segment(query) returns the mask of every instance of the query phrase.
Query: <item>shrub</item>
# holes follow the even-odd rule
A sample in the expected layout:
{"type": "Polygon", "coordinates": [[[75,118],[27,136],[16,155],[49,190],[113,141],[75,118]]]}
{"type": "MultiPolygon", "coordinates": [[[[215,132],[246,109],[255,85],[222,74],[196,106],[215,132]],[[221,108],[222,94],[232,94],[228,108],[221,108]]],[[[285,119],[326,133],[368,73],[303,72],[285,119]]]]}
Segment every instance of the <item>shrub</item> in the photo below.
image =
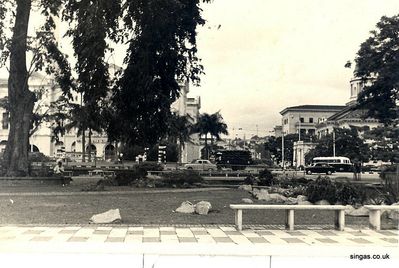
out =
{"type": "Polygon", "coordinates": [[[324,199],[331,203],[331,204],[336,202],[337,201],[336,194],[336,185],[327,177],[323,177],[319,176],[315,181],[309,183],[306,190],[306,194],[308,198],[309,201],[313,203],[324,199]]]}
{"type": "Polygon", "coordinates": [[[306,194],[310,202],[316,202],[324,199],[328,201],[332,204],[338,202],[342,203],[344,205],[348,204],[352,205],[360,203],[362,204],[366,201],[368,196],[366,190],[362,185],[354,184],[347,182],[333,182],[328,178],[319,176],[315,181],[311,182],[307,185],[306,194]]]}
{"type": "Polygon", "coordinates": [[[136,169],[132,169],[134,170],[130,170],[116,171],[115,176],[115,180],[119,187],[120,186],[124,186],[131,185],[132,182],[136,180],[141,179],[146,177],[147,173],[142,170],[136,169]]]}
{"type": "Polygon", "coordinates": [[[258,185],[263,186],[271,186],[277,183],[277,181],[274,177],[272,173],[267,169],[266,168],[260,172],[259,175],[259,180],[258,185]]]}
{"type": "Polygon", "coordinates": [[[309,183],[313,181],[312,180],[301,177],[303,178],[292,178],[280,177],[278,181],[280,186],[283,187],[287,188],[288,187],[292,187],[305,186],[309,183]]]}
{"type": "Polygon", "coordinates": [[[203,183],[204,181],[203,177],[202,177],[196,172],[188,170],[176,170],[178,171],[174,171],[162,174],[162,182],[166,185],[172,186],[174,185],[178,186],[189,185],[193,185],[197,183],[203,183]]]}
{"type": "Polygon", "coordinates": [[[32,152],[28,154],[28,159],[30,163],[35,162],[49,162],[50,160],[50,158],[42,153],[40,152],[32,152]]]}
{"type": "Polygon", "coordinates": [[[358,204],[358,203],[362,204],[366,201],[367,197],[366,191],[364,187],[361,185],[355,185],[348,182],[344,183],[336,183],[336,195],[337,201],[343,204],[344,205],[350,204],[351,205],[358,204]]]}
{"type": "Polygon", "coordinates": [[[247,176],[244,181],[244,184],[249,185],[254,185],[257,181],[256,177],[251,174],[247,176]]]}
{"type": "Polygon", "coordinates": [[[147,172],[150,171],[161,171],[163,170],[163,166],[161,164],[153,162],[142,162],[135,166],[136,169],[142,170],[147,172]]]}
{"type": "Polygon", "coordinates": [[[387,167],[381,172],[380,176],[383,181],[383,185],[385,201],[389,204],[395,203],[399,201],[399,183],[398,168],[396,165],[392,165],[387,167]]]}

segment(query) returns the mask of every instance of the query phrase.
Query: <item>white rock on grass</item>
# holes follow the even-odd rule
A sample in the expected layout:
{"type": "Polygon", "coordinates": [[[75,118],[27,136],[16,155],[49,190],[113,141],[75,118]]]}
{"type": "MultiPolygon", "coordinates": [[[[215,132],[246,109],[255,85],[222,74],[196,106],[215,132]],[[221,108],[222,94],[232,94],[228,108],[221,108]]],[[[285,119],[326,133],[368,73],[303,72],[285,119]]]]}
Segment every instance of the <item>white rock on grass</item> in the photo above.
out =
{"type": "Polygon", "coordinates": [[[91,223],[96,223],[100,224],[109,223],[119,223],[122,221],[119,209],[112,209],[100,214],[93,215],[90,220],[91,223]]]}
{"type": "Polygon", "coordinates": [[[253,200],[252,200],[248,198],[243,198],[242,201],[243,203],[250,204],[254,203],[253,200]]]}
{"type": "Polygon", "coordinates": [[[262,200],[267,202],[278,203],[284,203],[287,199],[287,197],[277,193],[273,193],[269,194],[267,190],[263,189],[261,191],[257,193],[256,197],[258,200],[262,200]]]}
{"type": "Polygon", "coordinates": [[[190,213],[194,213],[195,212],[195,208],[193,204],[192,203],[188,201],[185,201],[181,203],[180,207],[175,210],[176,212],[190,214],[190,213]]]}
{"type": "Polygon", "coordinates": [[[195,206],[195,212],[198,214],[203,215],[207,215],[211,209],[212,207],[210,202],[204,201],[199,201],[195,206]]]}
{"type": "Polygon", "coordinates": [[[320,200],[316,202],[315,205],[330,205],[330,203],[326,200],[320,200]]]}
{"type": "Polygon", "coordinates": [[[307,196],[301,195],[299,195],[295,198],[297,198],[298,202],[303,201],[308,201],[308,200],[307,196]]]}
{"type": "Polygon", "coordinates": [[[274,203],[283,203],[287,201],[287,197],[284,196],[280,194],[277,193],[273,193],[269,195],[271,200],[270,201],[274,203]]]}
{"type": "Polygon", "coordinates": [[[315,205],[309,201],[298,201],[298,205],[315,205]]]}
{"type": "Polygon", "coordinates": [[[298,203],[298,199],[296,198],[290,197],[289,196],[285,202],[285,204],[290,205],[294,205],[298,203]]]}
{"type": "Polygon", "coordinates": [[[252,191],[252,186],[250,185],[242,185],[238,187],[238,189],[246,191],[250,191],[248,192],[252,191]]]}
{"type": "Polygon", "coordinates": [[[268,200],[270,197],[268,191],[265,189],[260,189],[262,190],[255,191],[254,189],[253,194],[258,200],[268,200]]]}

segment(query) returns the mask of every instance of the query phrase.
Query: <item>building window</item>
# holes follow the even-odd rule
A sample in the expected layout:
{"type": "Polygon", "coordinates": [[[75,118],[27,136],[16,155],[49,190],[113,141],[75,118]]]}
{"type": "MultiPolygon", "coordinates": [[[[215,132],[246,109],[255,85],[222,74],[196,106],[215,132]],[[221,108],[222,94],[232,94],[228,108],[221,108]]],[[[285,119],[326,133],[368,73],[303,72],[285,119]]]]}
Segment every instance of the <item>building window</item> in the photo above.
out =
{"type": "Polygon", "coordinates": [[[302,117],[300,117],[300,122],[303,123],[304,123],[304,118],[302,117]]]}
{"type": "Polygon", "coordinates": [[[315,136],[315,129],[309,129],[308,132],[308,134],[313,136],[314,134],[315,136]]]}
{"type": "Polygon", "coordinates": [[[288,119],[284,119],[284,125],[288,124],[288,119]]]}
{"type": "Polygon", "coordinates": [[[8,129],[9,127],[9,112],[5,112],[1,115],[3,116],[2,125],[2,129],[8,129]]]}
{"type": "Polygon", "coordinates": [[[313,123],[313,118],[309,118],[309,123],[313,123]]]}

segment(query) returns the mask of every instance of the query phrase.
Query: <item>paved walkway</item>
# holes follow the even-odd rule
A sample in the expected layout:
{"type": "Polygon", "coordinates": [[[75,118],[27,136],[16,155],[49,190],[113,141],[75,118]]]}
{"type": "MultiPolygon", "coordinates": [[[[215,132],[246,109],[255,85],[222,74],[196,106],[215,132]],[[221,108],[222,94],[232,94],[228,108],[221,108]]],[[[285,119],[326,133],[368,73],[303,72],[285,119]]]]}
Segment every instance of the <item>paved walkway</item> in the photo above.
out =
{"type": "MultiPolygon", "coordinates": [[[[129,226],[99,226],[93,225],[79,226],[55,225],[53,226],[0,226],[0,252],[5,251],[19,250],[26,246],[31,249],[34,244],[40,247],[50,245],[49,250],[67,247],[78,244],[80,248],[94,245],[101,251],[101,247],[106,248],[110,245],[132,249],[139,253],[145,253],[150,248],[173,248],[174,253],[179,249],[185,252],[186,248],[200,249],[203,254],[213,254],[221,251],[216,249],[229,249],[228,253],[261,255],[267,253],[263,250],[272,247],[278,248],[293,246],[297,248],[305,249],[308,255],[310,249],[328,247],[337,249],[341,247],[382,248],[399,251],[399,230],[392,230],[374,231],[369,229],[357,230],[348,227],[344,232],[333,230],[305,230],[291,231],[260,228],[249,228],[238,232],[234,226],[219,226],[215,225],[183,227],[129,226]]],[[[168,251],[159,251],[159,255],[168,251]]]]}
{"type": "Polygon", "coordinates": [[[389,268],[399,267],[399,230],[374,231],[369,229],[356,230],[348,227],[344,232],[332,230],[307,230],[289,231],[254,227],[238,231],[232,226],[219,226],[215,225],[199,226],[99,226],[95,225],[79,226],[64,225],[36,226],[0,226],[0,252],[1,266],[8,267],[53,268],[54,266],[63,268],[78,267],[123,267],[154,268],[172,267],[177,268],[230,267],[273,268],[294,267],[298,268],[321,267],[377,267],[381,265],[389,268]]]}

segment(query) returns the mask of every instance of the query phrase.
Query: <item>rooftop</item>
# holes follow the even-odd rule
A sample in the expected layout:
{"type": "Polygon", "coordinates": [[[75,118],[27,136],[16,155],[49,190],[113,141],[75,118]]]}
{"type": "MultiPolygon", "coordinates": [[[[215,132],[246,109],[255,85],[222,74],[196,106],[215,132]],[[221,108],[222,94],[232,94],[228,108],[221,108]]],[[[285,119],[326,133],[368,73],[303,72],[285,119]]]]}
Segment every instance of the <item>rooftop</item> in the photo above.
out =
{"type": "Polygon", "coordinates": [[[296,106],[288,107],[282,110],[280,113],[282,115],[289,111],[330,111],[337,112],[345,108],[347,106],[343,105],[298,105],[300,106],[296,106]]]}

